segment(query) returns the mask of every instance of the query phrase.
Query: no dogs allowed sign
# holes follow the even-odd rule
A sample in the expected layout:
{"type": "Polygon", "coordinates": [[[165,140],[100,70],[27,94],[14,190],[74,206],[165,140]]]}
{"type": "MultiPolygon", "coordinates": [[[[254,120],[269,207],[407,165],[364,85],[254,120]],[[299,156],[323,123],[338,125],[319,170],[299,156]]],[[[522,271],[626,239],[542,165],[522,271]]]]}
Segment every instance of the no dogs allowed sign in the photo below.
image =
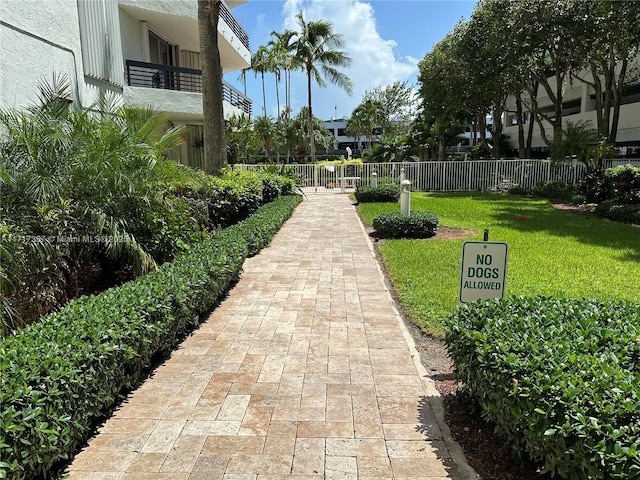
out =
{"type": "Polygon", "coordinates": [[[460,283],[460,302],[464,303],[483,298],[502,298],[504,294],[507,268],[508,244],[496,242],[466,242],[463,244],[460,283]]]}

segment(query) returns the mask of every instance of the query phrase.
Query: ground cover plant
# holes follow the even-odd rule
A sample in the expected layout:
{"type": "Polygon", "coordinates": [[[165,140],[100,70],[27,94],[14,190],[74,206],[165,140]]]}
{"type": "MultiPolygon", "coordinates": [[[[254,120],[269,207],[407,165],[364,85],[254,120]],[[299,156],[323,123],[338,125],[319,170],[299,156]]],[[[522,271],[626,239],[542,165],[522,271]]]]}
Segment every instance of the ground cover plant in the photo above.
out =
{"type": "Polygon", "coordinates": [[[0,341],[0,478],[23,479],[48,479],[87,439],[95,422],[111,412],[115,404],[144,379],[152,365],[176,346],[180,339],[198,325],[202,316],[216,306],[239,275],[245,258],[266,245],[302,199],[298,196],[283,196],[261,208],[251,217],[236,225],[216,232],[189,250],[178,254],[174,261],[165,263],[152,272],[95,296],[85,296],[72,301],[62,309],[0,341]]]}
{"type": "MultiPolygon", "coordinates": [[[[640,300],[640,228],[555,209],[548,201],[488,193],[439,193],[419,194],[413,193],[412,208],[434,211],[440,218],[439,228],[445,227],[473,230],[477,234],[466,239],[440,240],[436,237],[428,240],[387,240],[380,245],[380,252],[401,301],[414,321],[426,331],[440,337],[444,335],[444,319],[455,310],[458,303],[459,274],[462,244],[467,240],[482,240],[483,229],[490,229],[490,240],[509,243],[509,255],[506,295],[540,295],[561,298],[597,298],[601,300],[640,300]]],[[[398,203],[359,204],[359,209],[364,221],[370,225],[376,214],[400,208],[398,203]]]]}

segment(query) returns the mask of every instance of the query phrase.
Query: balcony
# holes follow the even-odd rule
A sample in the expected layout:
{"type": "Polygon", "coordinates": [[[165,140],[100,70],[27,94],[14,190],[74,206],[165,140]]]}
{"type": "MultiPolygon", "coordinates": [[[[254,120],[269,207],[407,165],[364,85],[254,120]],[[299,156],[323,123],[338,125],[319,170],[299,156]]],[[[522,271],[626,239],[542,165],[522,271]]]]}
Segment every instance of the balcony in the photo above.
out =
{"type": "Polygon", "coordinates": [[[224,20],[245,47],[250,51],[249,37],[245,30],[226,6],[222,1],[220,5],[219,17],[224,20]]]}
{"type": "MultiPolygon", "coordinates": [[[[130,60],[126,60],[126,82],[129,87],[140,87],[148,89],[166,90],[201,94],[202,90],[202,74],[201,70],[130,60]]],[[[238,110],[250,116],[252,109],[252,101],[232,86],[223,81],[223,100],[238,110]]]]}
{"type": "MultiPolygon", "coordinates": [[[[180,51],[200,52],[200,46],[198,33],[197,2],[193,0],[117,0],[120,12],[120,28],[123,39],[123,54],[124,58],[150,61],[138,52],[145,52],[145,45],[138,42],[140,21],[145,22],[149,29],[173,46],[179,46],[180,51]]],[[[240,23],[224,3],[221,4],[218,26],[218,37],[221,62],[225,74],[234,71],[249,67],[251,55],[250,51],[249,36],[240,23]]],[[[235,0],[232,4],[242,3],[241,0],[235,0]]]]}

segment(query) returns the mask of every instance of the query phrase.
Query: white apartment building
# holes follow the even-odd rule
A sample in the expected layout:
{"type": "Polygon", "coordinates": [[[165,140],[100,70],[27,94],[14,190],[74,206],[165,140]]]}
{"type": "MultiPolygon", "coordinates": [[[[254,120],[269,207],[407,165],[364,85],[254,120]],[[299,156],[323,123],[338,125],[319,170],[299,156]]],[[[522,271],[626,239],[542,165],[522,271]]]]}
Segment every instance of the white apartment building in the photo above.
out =
{"type": "MultiPolygon", "coordinates": [[[[639,158],[640,154],[640,80],[627,86],[621,101],[619,125],[617,130],[616,143],[620,150],[621,156],[639,158]]],[[[567,78],[563,86],[563,126],[568,122],[590,121],[593,128],[597,128],[595,90],[587,83],[583,83],[575,77],[571,79],[567,78]]],[[[511,148],[518,150],[518,131],[515,102],[515,98],[510,97],[507,102],[504,130],[511,148]]],[[[549,97],[541,85],[538,90],[538,105],[546,113],[552,116],[554,109],[549,97]]],[[[541,136],[539,126],[534,123],[532,142],[532,148],[540,153],[546,152],[548,148],[541,136]]],[[[640,55],[634,62],[630,62],[629,77],[633,78],[632,72],[640,68],[640,55]]],[[[544,121],[546,135],[549,139],[553,139],[553,128],[548,122],[544,121]]],[[[534,121],[531,116],[527,115],[528,119],[525,125],[525,135],[528,128],[528,121],[534,121]]],[[[555,85],[555,77],[548,83],[555,85]]]]}
{"type": "MultiPolygon", "coordinates": [[[[86,109],[97,101],[99,91],[109,92],[126,105],[150,107],[166,115],[170,125],[186,125],[185,142],[175,154],[175,159],[196,167],[202,160],[202,97],[196,0],[3,0],[0,4],[0,43],[3,48],[0,73],[0,108],[22,108],[36,103],[39,81],[51,81],[54,74],[66,76],[71,83],[74,104],[86,109]]],[[[247,0],[226,0],[221,6],[218,30],[218,39],[223,71],[227,73],[249,67],[251,55],[248,35],[230,11],[247,0]]],[[[251,101],[235,88],[225,82],[223,86],[225,118],[234,113],[251,113],[251,101]]]]}

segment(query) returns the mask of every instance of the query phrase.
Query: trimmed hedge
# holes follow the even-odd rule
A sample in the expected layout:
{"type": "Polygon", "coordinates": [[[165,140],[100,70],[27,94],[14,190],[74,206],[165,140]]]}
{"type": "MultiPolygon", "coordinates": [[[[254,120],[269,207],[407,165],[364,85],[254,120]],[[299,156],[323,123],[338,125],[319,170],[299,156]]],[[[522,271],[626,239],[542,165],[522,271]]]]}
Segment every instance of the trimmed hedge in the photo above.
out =
{"type": "Polygon", "coordinates": [[[435,235],[439,221],[438,217],[435,213],[425,210],[420,210],[410,211],[410,215],[404,215],[397,211],[386,212],[376,215],[372,221],[375,232],[389,238],[428,238],[435,235]]]}
{"type": "Polygon", "coordinates": [[[142,382],[156,359],[172,350],[180,339],[199,324],[201,315],[214,307],[238,278],[245,258],[266,244],[299,203],[300,196],[282,197],[259,210],[257,214],[240,225],[223,230],[145,276],[92,297],[83,297],[69,303],[66,307],[0,342],[0,477],[13,479],[50,478],[51,471],[70,458],[87,439],[95,422],[109,413],[126,392],[142,382]]]}
{"type": "Polygon", "coordinates": [[[461,306],[447,321],[446,341],[455,366],[457,379],[463,383],[480,405],[484,416],[496,424],[496,429],[518,454],[544,463],[544,470],[565,479],[640,479],[640,311],[640,304],[622,301],[608,303],[584,299],[512,298],[481,301],[461,306]]]}
{"type": "Polygon", "coordinates": [[[397,202],[400,195],[400,189],[393,185],[383,185],[378,187],[362,186],[357,188],[354,194],[356,200],[360,203],[387,202],[397,202]]]}
{"type": "Polygon", "coordinates": [[[227,229],[235,233],[244,239],[247,244],[248,250],[248,256],[254,256],[263,248],[267,246],[281,227],[283,222],[282,217],[289,218],[292,214],[296,207],[302,199],[302,196],[291,196],[280,197],[273,202],[264,206],[247,219],[227,229]]]}

